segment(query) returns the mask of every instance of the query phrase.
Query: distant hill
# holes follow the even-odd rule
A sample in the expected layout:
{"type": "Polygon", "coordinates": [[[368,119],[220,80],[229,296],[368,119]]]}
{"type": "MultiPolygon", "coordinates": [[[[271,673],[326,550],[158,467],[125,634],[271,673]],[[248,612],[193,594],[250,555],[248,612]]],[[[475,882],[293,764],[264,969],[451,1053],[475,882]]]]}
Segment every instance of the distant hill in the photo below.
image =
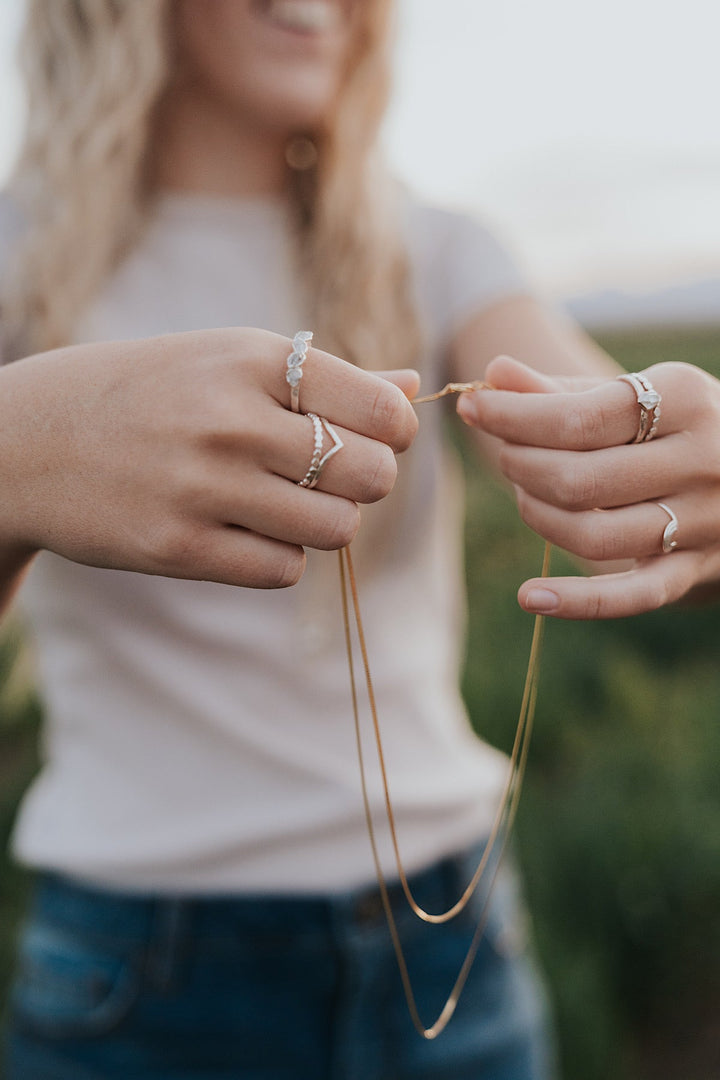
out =
{"type": "Polygon", "coordinates": [[[720,277],[670,286],[652,291],[634,291],[611,289],[570,297],[565,302],[565,307],[576,320],[592,331],[651,327],[720,326],[720,277]]]}

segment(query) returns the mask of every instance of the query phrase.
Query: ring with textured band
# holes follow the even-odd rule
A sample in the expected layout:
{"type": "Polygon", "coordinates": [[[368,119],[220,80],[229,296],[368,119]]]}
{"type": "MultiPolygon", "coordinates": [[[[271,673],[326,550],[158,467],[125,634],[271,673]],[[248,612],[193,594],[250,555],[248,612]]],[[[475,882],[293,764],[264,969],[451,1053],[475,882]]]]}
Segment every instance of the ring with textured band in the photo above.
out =
{"type": "Polygon", "coordinates": [[[639,443],[651,440],[656,433],[658,422],[661,416],[660,404],[662,400],[661,396],[644,373],[635,372],[622,374],[617,376],[618,380],[627,382],[634,389],[640,411],[638,430],[634,438],[630,439],[629,443],[639,443]]]}
{"type": "Polygon", "coordinates": [[[677,537],[678,527],[678,520],[675,514],[667,504],[663,502],[657,502],[657,505],[669,515],[670,520],[665,527],[662,536],[662,549],[665,554],[670,553],[676,549],[678,545],[677,537]]]}
{"type": "Polygon", "coordinates": [[[310,489],[315,487],[326,464],[339,450],[343,448],[344,444],[333,428],[326,419],[314,413],[306,413],[313,425],[314,437],[314,446],[310,464],[306,473],[302,480],[298,482],[298,486],[310,489]],[[323,433],[327,433],[333,443],[323,455],[323,433]]]}
{"type": "Polygon", "coordinates": [[[309,331],[298,331],[293,338],[292,344],[293,348],[286,361],[286,380],[290,386],[291,390],[290,405],[293,412],[299,412],[299,387],[303,375],[302,366],[306,358],[309,344],[312,340],[313,332],[309,331]]]}

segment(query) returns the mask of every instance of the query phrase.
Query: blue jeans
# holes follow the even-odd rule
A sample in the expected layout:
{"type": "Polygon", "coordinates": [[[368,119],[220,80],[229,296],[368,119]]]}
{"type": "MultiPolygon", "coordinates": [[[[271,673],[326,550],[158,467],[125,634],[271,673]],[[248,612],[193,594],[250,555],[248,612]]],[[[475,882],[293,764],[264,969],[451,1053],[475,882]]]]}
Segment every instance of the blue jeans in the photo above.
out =
{"type": "MultiPolygon", "coordinates": [[[[525,946],[522,915],[511,875],[504,869],[498,878],[484,939],[456,1013],[445,1032],[433,1042],[420,1039],[409,1019],[384,914],[376,890],[321,898],[247,897],[238,898],[140,897],[91,889],[54,876],[41,877],[22,941],[6,1045],[6,1080],[383,1080],[548,1080],[553,1075],[542,992],[525,946]]],[[[452,986],[473,932],[479,900],[449,924],[433,928],[414,919],[395,885],[393,899],[419,1010],[426,1025],[434,1021],[452,986]]],[[[411,879],[419,902],[435,912],[455,901],[474,868],[477,852],[445,860],[411,879]]]]}

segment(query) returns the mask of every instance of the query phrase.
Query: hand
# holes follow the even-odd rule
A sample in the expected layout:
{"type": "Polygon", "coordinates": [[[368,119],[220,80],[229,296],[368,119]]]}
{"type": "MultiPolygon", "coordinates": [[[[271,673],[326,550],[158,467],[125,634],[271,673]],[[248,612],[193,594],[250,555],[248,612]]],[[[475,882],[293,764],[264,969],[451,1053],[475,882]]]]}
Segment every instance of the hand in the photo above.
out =
{"type": "Polygon", "coordinates": [[[514,484],[523,521],[552,543],[591,561],[634,559],[630,571],[591,576],[527,580],[519,590],[519,603],[527,610],[571,619],[612,618],[644,612],[676,600],[696,586],[716,584],[720,578],[720,382],[695,366],[661,362],[647,369],[647,375],[663,399],[657,435],[650,442],[631,443],[638,430],[639,408],[634,390],[624,380],[547,378],[504,356],[489,364],[485,379],[496,389],[462,396],[457,409],[464,420],[503,440],[499,459],[502,472],[514,484]],[[667,502],[678,518],[677,549],[667,555],[662,550],[662,535],[670,519],[657,501],[667,502]]]}
{"type": "Polygon", "coordinates": [[[315,490],[297,486],[307,470],[313,448],[313,426],[306,416],[290,412],[285,360],[292,348],[290,340],[261,330],[226,329],[164,336],[147,340],[86,345],[53,351],[0,369],[0,568],[43,547],[84,564],[266,588],[294,585],[304,571],[304,545],[330,550],[348,544],[359,526],[358,503],[374,502],[390,492],[396,476],[395,452],[407,449],[416,431],[416,416],[400,386],[412,394],[418,389],[415,372],[389,373],[386,380],[313,348],[308,352],[301,389],[301,408],[329,419],[345,446],[329,460],[315,490]]]}

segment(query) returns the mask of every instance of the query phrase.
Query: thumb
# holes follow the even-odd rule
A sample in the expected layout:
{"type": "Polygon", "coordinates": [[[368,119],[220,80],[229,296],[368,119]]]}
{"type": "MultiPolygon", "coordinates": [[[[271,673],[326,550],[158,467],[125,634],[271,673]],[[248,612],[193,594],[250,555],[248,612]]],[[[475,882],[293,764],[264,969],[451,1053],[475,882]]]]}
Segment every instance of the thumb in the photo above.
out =
{"type": "MultiPolygon", "coordinates": [[[[485,382],[491,389],[523,393],[553,393],[561,389],[562,381],[540,373],[527,365],[508,356],[502,355],[492,360],[487,367],[485,375],[485,382]]],[[[477,406],[478,396],[486,391],[480,390],[474,393],[464,393],[460,395],[457,406],[457,414],[467,425],[476,426],[479,421],[477,406]]]]}
{"type": "Polygon", "coordinates": [[[485,380],[490,386],[496,389],[519,392],[544,393],[556,392],[560,388],[557,380],[542,374],[527,365],[508,356],[502,355],[492,360],[486,369],[485,380]]]}

